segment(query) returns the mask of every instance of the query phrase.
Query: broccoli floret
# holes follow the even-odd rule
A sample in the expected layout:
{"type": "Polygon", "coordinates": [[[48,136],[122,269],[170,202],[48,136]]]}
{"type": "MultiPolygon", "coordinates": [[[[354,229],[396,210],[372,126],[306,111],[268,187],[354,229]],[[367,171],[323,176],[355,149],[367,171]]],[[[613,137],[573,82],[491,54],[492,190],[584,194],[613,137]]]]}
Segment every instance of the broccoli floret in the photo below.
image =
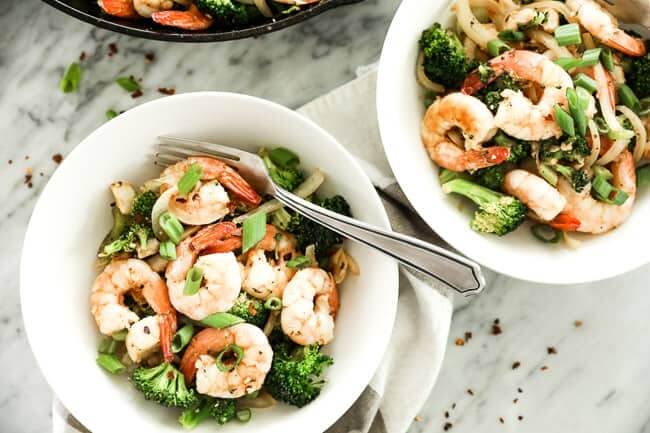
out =
{"type": "Polygon", "coordinates": [[[152,226],[136,223],[125,226],[122,233],[118,238],[104,246],[103,251],[98,255],[101,257],[106,257],[121,253],[130,253],[136,250],[138,243],[143,249],[147,244],[148,239],[153,236],[153,231],[152,226]]]}
{"type": "MultiPolygon", "coordinates": [[[[503,90],[508,89],[516,91],[520,90],[520,87],[514,78],[507,73],[503,73],[474,95],[476,97],[486,104],[487,107],[495,114],[499,105],[503,99],[501,93],[503,90]]],[[[485,80],[488,81],[489,77],[485,80]]]]}
{"type": "Polygon", "coordinates": [[[247,322],[259,327],[263,327],[268,319],[269,313],[268,309],[265,309],[264,302],[249,295],[245,292],[241,291],[233,306],[228,312],[229,313],[237,316],[243,319],[247,322]]]}
{"type": "Polygon", "coordinates": [[[199,9],[214,18],[217,24],[225,28],[235,28],[249,25],[259,20],[261,16],[258,9],[253,5],[244,4],[234,0],[197,0],[196,4],[199,9]]]}
{"type": "Polygon", "coordinates": [[[447,87],[458,87],[467,74],[476,66],[475,62],[470,61],[466,56],[462,44],[456,35],[450,31],[443,29],[439,23],[436,23],[428,29],[423,32],[419,44],[424,54],[424,71],[428,78],[447,87]]]}
{"type": "Polygon", "coordinates": [[[319,396],[322,386],[325,382],[321,377],[325,369],[334,363],[330,356],[321,353],[319,345],[299,346],[293,343],[279,331],[275,331],[269,338],[274,354],[271,369],[268,374],[265,383],[266,388],[272,396],[276,399],[298,407],[303,407],[319,396]]]}
{"type": "Polygon", "coordinates": [[[476,232],[493,233],[500,236],[504,235],[514,230],[524,221],[527,212],[527,208],[522,202],[515,198],[494,191],[467,180],[461,179],[455,179],[443,185],[442,188],[445,193],[455,193],[460,194],[468,198],[478,205],[478,209],[475,213],[470,225],[476,232]]]}
{"type": "Polygon", "coordinates": [[[494,138],[495,145],[508,147],[510,151],[508,158],[505,162],[510,162],[516,164],[531,155],[531,142],[516,139],[501,132],[499,132],[494,138]]]}
{"type": "Polygon", "coordinates": [[[585,170],[579,170],[569,167],[561,165],[554,165],[553,169],[566,178],[571,184],[574,190],[579,193],[583,191],[590,182],[590,178],[588,174],[585,170]]]}
{"type": "Polygon", "coordinates": [[[263,149],[259,153],[262,158],[269,173],[274,183],[275,183],[282,188],[288,191],[292,191],[304,181],[304,175],[296,165],[281,167],[273,162],[268,152],[263,149]]]}
{"type": "Polygon", "coordinates": [[[236,417],[236,405],[235,400],[229,399],[225,399],[213,398],[205,396],[200,396],[195,404],[183,411],[179,419],[180,424],[186,429],[192,429],[198,426],[200,423],[209,418],[213,418],[217,423],[223,425],[236,417]]]}
{"type": "Polygon", "coordinates": [[[151,218],[153,207],[158,198],[156,194],[152,191],[145,191],[136,196],[133,202],[131,211],[131,215],[137,222],[142,223],[151,223],[151,218]]]}
{"type": "Polygon", "coordinates": [[[505,169],[503,165],[498,165],[476,170],[472,175],[473,179],[479,184],[487,188],[494,190],[501,190],[503,183],[505,175],[505,169]]]}
{"type": "MultiPolygon", "coordinates": [[[[650,97],[650,51],[644,56],[631,58],[629,71],[626,76],[628,84],[638,98],[650,97]]],[[[650,49],[650,42],[646,41],[646,46],[650,49]]]]}
{"type": "MultiPolygon", "coordinates": [[[[296,237],[298,247],[303,250],[310,245],[315,245],[316,256],[319,261],[324,258],[332,251],[333,247],[341,243],[343,239],[340,235],[306,218],[299,214],[295,214],[291,219],[287,229],[291,233],[296,237]]],[[[315,199],[314,203],[324,208],[343,215],[351,216],[350,206],[341,195],[337,195],[330,198],[322,199],[315,199]]]]}
{"type": "Polygon", "coordinates": [[[153,368],[137,367],[130,378],[135,387],[144,394],[145,399],[154,401],[164,406],[172,407],[187,408],[197,403],[197,398],[193,390],[186,387],[183,375],[172,365],[168,363],[163,363],[153,368]]]}
{"type": "Polygon", "coordinates": [[[562,142],[552,139],[544,140],[539,142],[540,151],[539,152],[540,159],[544,162],[553,165],[559,162],[563,162],[569,164],[577,162],[582,162],[585,158],[591,154],[591,150],[585,138],[581,136],[577,135],[576,136],[567,138],[562,142]]]}

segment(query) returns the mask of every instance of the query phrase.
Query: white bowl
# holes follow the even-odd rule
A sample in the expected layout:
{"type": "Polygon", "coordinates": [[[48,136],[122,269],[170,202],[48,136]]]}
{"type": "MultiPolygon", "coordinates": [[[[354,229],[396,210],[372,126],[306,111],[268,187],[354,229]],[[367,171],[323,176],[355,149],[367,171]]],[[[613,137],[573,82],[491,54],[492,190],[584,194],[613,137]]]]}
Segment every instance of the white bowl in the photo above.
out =
{"type": "MultiPolygon", "coordinates": [[[[144,181],[160,172],[152,164],[156,136],[163,134],[207,139],[253,151],[261,146],[283,145],[299,154],[307,171],[319,166],[328,177],[321,191],[326,194],[340,193],[347,198],[357,218],[388,229],[388,218],[373,187],[358,165],[336,140],[309,120],[286,108],[260,99],[236,94],[204,92],[162,98],[130,110],[97,129],[69,155],[46,186],[34,210],[26,235],[21,263],[21,300],[27,334],[40,367],[49,383],[64,405],[93,433],[134,432],[181,432],[177,412],[146,401],[124,376],[110,376],[95,364],[99,334],[90,313],[90,289],[96,273],[92,266],[97,246],[111,225],[108,185],[115,180],[144,181]]],[[[361,393],[375,371],[388,344],[396,311],[398,288],[397,266],[391,259],[350,242],[348,248],[360,265],[361,275],[347,280],[341,288],[341,308],[336,322],[335,339],[326,349],[336,361],[327,373],[327,382],[319,398],[301,410],[281,404],[269,410],[256,410],[249,424],[231,423],[222,427],[207,421],[196,432],[272,432],[322,432],[342,415],[361,393]]]]}
{"type": "Polygon", "coordinates": [[[470,205],[461,206],[459,196],[448,196],[442,192],[438,179],[438,168],[431,162],[420,140],[420,125],[424,114],[423,93],[415,78],[415,68],[421,32],[435,22],[448,23],[450,15],[448,2],[444,0],[404,0],[394,18],[386,38],[380,61],[377,90],[378,119],[383,145],[392,169],[400,185],[413,206],[434,231],[455,248],[467,256],[500,273],[524,280],[554,284],[576,284],[614,277],[650,262],[650,256],[643,247],[650,239],[646,216],[650,214],[650,200],[646,197],[638,196],[632,216],[619,228],[607,234],[598,236],[577,235],[583,242],[579,249],[573,250],[560,243],[556,245],[544,244],[533,237],[527,224],[505,237],[478,234],[470,229],[469,223],[473,209],[470,205]]]}

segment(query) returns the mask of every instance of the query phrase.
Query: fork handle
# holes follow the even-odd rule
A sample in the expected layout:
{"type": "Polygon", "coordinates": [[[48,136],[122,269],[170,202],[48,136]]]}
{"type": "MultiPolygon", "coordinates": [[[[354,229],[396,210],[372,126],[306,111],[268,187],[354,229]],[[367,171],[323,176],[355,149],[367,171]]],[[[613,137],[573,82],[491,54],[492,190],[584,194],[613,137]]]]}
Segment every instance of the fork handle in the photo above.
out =
{"type": "Polygon", "coordinates": [[[412,237],[382,229],[328,210],[314,204],[286,191],[275,187],[275,198],[283,204],[306,217],[340,234],[345,237],[359,242],[391,257],[410,268],[423,273],[443,283],[454,290],[464,295],[477,294],[485,287],[485,279],[478,264],[454,253],[412,237]]]}

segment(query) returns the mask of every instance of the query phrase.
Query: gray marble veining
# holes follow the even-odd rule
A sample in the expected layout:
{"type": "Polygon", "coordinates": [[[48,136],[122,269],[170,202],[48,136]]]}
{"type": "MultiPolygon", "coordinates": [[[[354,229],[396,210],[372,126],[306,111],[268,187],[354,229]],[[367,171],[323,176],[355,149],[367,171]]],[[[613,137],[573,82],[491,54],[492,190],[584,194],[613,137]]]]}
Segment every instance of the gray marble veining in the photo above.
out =
{"type": "MultiPolygon", "coordinates": [[[[39,372],[23,334],[18,293],[18,263],[25,227],[39,192],[58,165],[51,158],[57,152],[64,156],[85,136],[104,122],[106,109],[124,110],[160,96],[157,87],[173,87],[179,92],[202,90],[225,90],[249,93],[295,107],[353,78],[355,67],[377,60],[385,32],[399,0],[367,0],[361,4],[336,10],[296,27],[257,39],[218,44],[182,45],[140,40],[99,30],[68,17],[36,0],[4,0],[0,9],[0,132],[0,241],[0,433],[49,433],[51,393],[39,372]],[[83,80],[79,92],[65,95],[58,91],[58,82],[65,67],[85,52],[83,80]],[[129,74],[141,79],[145,95],[134,100],[114,83],[115,77],[129,74]],[[108,43],[115,43],[119,52],[109,57],[108,43]],[[31,189],[25,181],[27,170],[32,170],[31,189]],[[153,63],[144,61],[147,53],[155,53],[153,63]]],[[[546,287],[498,277],[487,292],[470,303],[463,303],[456,312],[446,359],[438,384],[409,433],[442,431],[446,422],[454,432],[650,432],[650,357],[647,282],[647,267],[612,281],[576,287],[546,287]],[[455,338],[464,338],[467,331],[473,335],[462,347],[455,344],[455,338]],[[493,335],[493,321],[498,317],[501,334],[493,335]]],[[[53,310],[52,317],[43,317],[43,327],[57,315],[53,310]]]]}

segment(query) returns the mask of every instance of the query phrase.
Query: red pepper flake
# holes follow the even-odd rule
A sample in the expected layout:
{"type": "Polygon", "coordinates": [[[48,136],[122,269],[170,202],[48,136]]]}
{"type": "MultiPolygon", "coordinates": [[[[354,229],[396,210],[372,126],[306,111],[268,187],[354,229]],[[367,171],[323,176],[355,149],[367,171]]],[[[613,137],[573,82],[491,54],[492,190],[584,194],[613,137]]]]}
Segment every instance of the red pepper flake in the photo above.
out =
{"type": "Polygon", "coordinates": [[[523,420],[523,416],[519,415],[518,418],[519,421],[522,421],[523,420]]]}
{"type": "Polygon", "coordinates": [[[517,404],[517,403],[519,399],[518,398],[514,398],[516,399],[513,399],[513,404],[517,404]]]}
{"type": "Polygon", "coordinates": [[[28,188],[32,188],[33,187],[33,183],[31,182],[30,182],[27,184],[28,188]]]}
{"type": "Polygon", "coordinates": [[[444,413],[444,417],[446,418],[450,418],[448,417],[450,416],[448,411],[445,411],[444,413]]]}
{"type": "Polygon", "coordinates": [[[24,182],[25,184],[29,185],[31,182],[32,178],[32,174],[28,174],[30,173],[26,174],[25,173],[24,182]]]}
{"type": "Polygon", "coordinates": [[[467,389],[467,393],[472,396],[474,395],[474,391],[473,393],[472,389],[467,389]]]}
{"type": "Polygon", "coordinates": [[[472,338],[472,332],[466,331],[464,334],[465,340],[468,341],[472,338]]]}
{"type": "Polygon", "coordinates": [[[462,338],[457,338],[455,341],[455,345],[458,346],[462,346],[466,343],[465,342],[462,338]]]}
{"type": "Polygon", "coordinates": [[[519,388],[517,389],[519,393],[523,393],[523,392],[522,388],[519,388]]]}
{"type": "Polygon", "coordinates": [[[143,56],[145,57],[145,61],[149,63],[153,62],[155,58],[155,54],[152,52],[148,53],[147,53],[143,56]]]}
{"type": "Polygon", "coordinates": [[[499,417],[499,421],[502,425],[503,424],[505,423],[503,417],[499,417]]]}
{"type": "Polygon", "coordinates": [[[108,56],[111,57],[119,52],[116,44],[114,43],[110,43],[108,46],[109,51],[108,52],[108,56]]]}
{"type": "Polygon", "coordinates": [[[497,324],[493,324],[491,330],[492,335],[498,335],[502,333],[502,331],[501,327],[497,324]]]}
{"type": "Polygon", "coordinates": [[[173,88],[171,88],[161,87],[157,89],[159,93],[166,95],[174,95],[176,92],[177,91],[173,88]]]}
{"type": "Polygon", "coordinates": [[[574,321],[574,325],[577,329],[577,327],[581,327],[583,323],[581,320],[576,320],[574,321]]]}
{"type": "Polygon", "coordinates": [[[550,354],[557,354],[557,351],[554,346],[553,348],[551,345],[551,347],[547,347],[547,353],[550,354]]]}
{"type": "Polygon", "coordinates": [[[519,366],[520,368],[521,363],[519,361],[515,361],[512,365],[512,369],[514,370],[518,368],[519,366]]]}
{"type": "Polygon", "coordinates": [[[144,94],[143,93],[142,91],[138,89],[139,90],[134,91],[131,95],[131,97],[135,99],[136,98],[140,97],[144,94]]]}
{"type": "Polygon", "coordinates": [[[63,156],[59,153],[52,155],[52,159],[55,163],[60,164],[62,162],[63,158],[63,156]]]}
{"type": "Polygon", "coordinates": [[[540,368],[541,371],[545,371],[549,369],[549,367],[545,365],[540,368]]]}
{"type": "Polygon", "coordinates": [[[446,422],[443,426],[443,430],[446,431],[450,430],[453,426],[453,424],[449,422],[446,422]]]}
{"type": "Polygon", "coordinates": [[[79,56],[79,61],[81,61],[85,60],[86,56],[86,52],[84,51],[82,51],[79,56]]]}

